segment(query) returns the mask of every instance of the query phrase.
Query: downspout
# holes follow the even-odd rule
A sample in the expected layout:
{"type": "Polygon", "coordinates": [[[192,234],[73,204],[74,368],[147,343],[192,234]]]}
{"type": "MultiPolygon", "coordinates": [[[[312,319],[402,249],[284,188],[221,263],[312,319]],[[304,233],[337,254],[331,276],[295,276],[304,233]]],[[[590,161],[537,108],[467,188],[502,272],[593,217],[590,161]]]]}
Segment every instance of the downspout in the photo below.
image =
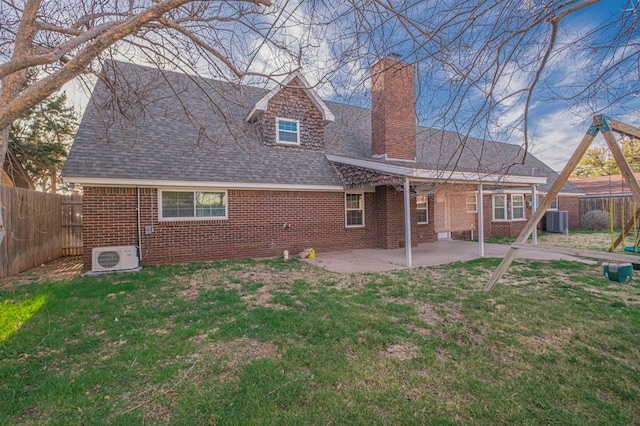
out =
{"type": "Polygon", "coordinates": [[[140,202],[140,187],[136,187],[137,199],[137,227],[138,241],[138,245],[137,245],[139,257],[139,261],[142,261],[142,257],[141,236],[141,211],[140,202]]]}
{"type": "Polygon", "coordinates": [[[408,268],[412,268],[412,252],[411,231],[410,208],[410,189],[409,180],[410,179],[406,178],[404,184],[404,210],[405,232],[405,249],[406,265],[408,268]]]}
{"type": "MultiPolygon", "coordinates": [[[[532,216],[534,215],[537,209],[537,187],[534,183],[532,186],[531,198],[532,196],[532,216]]],[[[537,222],[532,231],[532,243],[533,245],[537,245],[537,230],[538,224],[537,222]]]]}
{"type": "Polygon", "coordinates": [[[478,186],[477,204],[476,209],[477,207],[478,232],[478,239],[479,257],[485,257],[484,234],[484,217],[483,194],[483,185],[481,182],[478,186]]]}

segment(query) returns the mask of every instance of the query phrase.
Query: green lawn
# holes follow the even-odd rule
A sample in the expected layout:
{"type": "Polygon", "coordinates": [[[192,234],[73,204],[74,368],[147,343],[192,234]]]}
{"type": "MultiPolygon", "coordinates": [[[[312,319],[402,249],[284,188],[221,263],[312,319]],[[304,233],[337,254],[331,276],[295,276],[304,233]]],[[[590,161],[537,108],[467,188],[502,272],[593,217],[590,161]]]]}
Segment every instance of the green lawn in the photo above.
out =
{"type": "Polygon", "coordinates": [[[339,275],[316,269],[300,261],[241,261],[144,269],[139,273],[0,288],[0,424],[184,424],[188,425],[309,424],[612,424],[632,424],[640,420],[640,280],[627,286],[604,280],[599,267],[567,262],[515,262],[490,295],[481,290],[500,260],[486,259],[437,267],[381,274],[339,275]]]}

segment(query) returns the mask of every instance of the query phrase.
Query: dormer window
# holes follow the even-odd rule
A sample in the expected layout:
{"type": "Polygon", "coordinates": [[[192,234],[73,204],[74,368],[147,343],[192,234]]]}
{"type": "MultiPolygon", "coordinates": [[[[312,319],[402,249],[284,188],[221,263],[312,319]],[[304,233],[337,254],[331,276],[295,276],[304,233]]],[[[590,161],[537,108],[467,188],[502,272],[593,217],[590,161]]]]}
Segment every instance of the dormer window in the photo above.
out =
{"type": "Polygon", "coordinates": [[[299,121],[295,120],[280,118],[276,118],[276,139],[277,143],[284,144],[292,144],[299,145],[300,143],[299,121]]]}

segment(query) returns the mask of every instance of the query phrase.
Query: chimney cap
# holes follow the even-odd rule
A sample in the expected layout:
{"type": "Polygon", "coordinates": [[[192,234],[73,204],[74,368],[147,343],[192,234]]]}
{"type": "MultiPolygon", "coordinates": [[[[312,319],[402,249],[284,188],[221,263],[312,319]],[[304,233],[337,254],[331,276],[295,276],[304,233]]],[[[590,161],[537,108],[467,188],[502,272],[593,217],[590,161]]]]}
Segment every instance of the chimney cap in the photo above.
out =
{"type": "Polygon", "coordinates": [[[387,55],[387,56],[389,59],[398,60],[398,62],[401,58],[401,55],[397,53],[393,52],[392,52],[387,55]]]}

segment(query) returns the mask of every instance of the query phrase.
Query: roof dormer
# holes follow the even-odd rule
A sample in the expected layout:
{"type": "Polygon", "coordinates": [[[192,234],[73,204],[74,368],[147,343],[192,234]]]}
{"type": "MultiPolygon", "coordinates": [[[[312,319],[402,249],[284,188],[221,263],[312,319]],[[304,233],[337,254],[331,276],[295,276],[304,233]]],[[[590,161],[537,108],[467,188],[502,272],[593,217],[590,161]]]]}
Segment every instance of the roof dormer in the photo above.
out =
{"type": "Polygon", "coordinates": [[[278,85],[257,102],[249,113],[245,120],[248,122],[253,122],[258,118],[260,114],[266,111],[269,105],[269,101],[280,93],[288,88],[294,88],[301,89],[322,115],[322,120],[325,125],[333,122],[335,118],[333,114],[299,70],[296,70],[290,74],[278,85]]]}
{"type": "Polygon", "coordinates": [[[294,71],[283,82],[260,99],[254,106],[246,118],[247,122],[254,123],[264,145],[290,149],[299,149],[317,151],[324,150],[324,127],[334,120],[334,116],[327,106],[299,71],[294,71]]]}

